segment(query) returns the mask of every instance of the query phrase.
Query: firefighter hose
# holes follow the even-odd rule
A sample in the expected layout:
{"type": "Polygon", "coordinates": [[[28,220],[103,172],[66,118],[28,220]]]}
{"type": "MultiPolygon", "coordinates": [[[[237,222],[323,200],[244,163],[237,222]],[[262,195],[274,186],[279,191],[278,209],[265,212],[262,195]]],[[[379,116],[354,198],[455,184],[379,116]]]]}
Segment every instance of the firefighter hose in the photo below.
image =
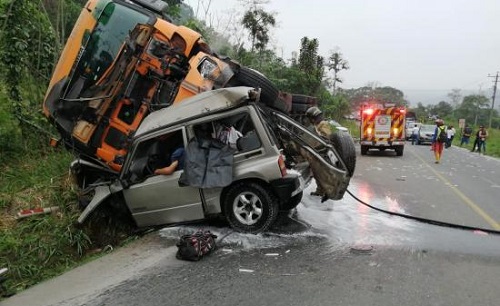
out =
{"type": "Polygon", "coordinates": [[[374,210],[391,215],[397,216],[408,219],[413,220],[420,222],[439,226],[459,229],[463,230],[484,232],[489,234],[500,235],[500,231],[496,230],[476,227],[463,225],[436,220],[426,218],[418,217],[410,215],[386,210],[376,207],[365,202],[357,197],[347,189],[347,193],[352,196],[355,200],[364,205],[374,210]]]}

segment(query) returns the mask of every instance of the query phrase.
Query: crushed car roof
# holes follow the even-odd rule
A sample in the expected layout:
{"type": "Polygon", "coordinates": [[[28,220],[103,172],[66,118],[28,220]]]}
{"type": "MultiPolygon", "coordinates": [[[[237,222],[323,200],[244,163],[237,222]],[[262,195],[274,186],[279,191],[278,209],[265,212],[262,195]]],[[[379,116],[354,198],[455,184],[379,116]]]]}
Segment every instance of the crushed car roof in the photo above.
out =
{"type": "Polygon", "coordinates": [[[251,91],[255,92],[255,88],[242,86],[238,87],[223,88],[204,92],[194,96],[172,106],[153,112],[147,116],[136,131],[135,136],[140,136],[150,131],[170,125],[176,122],[187,120],[204,114],[208,114],[230,108],[236,107],[251,98],[251,91]]]}

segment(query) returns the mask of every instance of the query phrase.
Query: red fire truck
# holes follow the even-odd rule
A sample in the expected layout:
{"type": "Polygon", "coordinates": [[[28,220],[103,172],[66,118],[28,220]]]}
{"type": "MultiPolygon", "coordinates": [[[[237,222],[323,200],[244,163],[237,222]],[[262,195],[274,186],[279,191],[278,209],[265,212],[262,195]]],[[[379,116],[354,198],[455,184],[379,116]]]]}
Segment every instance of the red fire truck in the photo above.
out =
{"type": "Polygon", "coordinates": [[[384,103],[386,104],[362,104],[360,118],[361,118],[360,131],[360,136],[361,154],[366,155],[370,149],[377,149],[381,151],[388,149],[394,149],[398,157],[403,155],[405,140],[405,121],[406,109],[403,107],[397,107],[393,104],[384,103]]]}

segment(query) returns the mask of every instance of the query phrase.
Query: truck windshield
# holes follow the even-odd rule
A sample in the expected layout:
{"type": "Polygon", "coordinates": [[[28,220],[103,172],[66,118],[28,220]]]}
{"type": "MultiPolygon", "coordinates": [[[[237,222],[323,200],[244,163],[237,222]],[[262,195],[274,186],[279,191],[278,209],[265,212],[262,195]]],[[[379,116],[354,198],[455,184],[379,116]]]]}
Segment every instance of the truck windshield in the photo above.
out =
{"type": "MultiPolygon", "coordinates": [[[[97,24],[89,38],[72,77],[70,88],[76,85],[75,83],[79,82],[78,93],[82,93],[96,83],[113,62],[126,38],[130,31],[139,23],[147,23],[152,17],[125,5],[116,3],[110,2],[104,9],[98,19],[97,24]]],[[[78,94],[72,98],[80,97],[78,94]]]]}

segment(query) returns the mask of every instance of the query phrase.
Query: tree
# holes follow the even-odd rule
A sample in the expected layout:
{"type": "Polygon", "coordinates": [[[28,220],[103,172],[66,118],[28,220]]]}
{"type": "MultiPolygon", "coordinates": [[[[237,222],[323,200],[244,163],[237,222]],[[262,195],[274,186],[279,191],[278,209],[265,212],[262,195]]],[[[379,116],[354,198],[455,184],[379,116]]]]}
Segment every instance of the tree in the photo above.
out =
{"type": "Polygon", "coordinates": [[[432,115],[436,115],[440,118],[444,118],[448,115],[451,115],[453,111],[453,106],[449,103],[444,101],[440,101],[437,105],[430,106],[428,109],[429,111],[432,115]]]}
{"type": "Polygon", "coordinates": [[[258,7],[246,11],[243,17],[242,21],[242,25],[249,31],[249,35],[251,43],[251,53],[256,49],[260,51],[265,49],[270,39],[269,34],[270,27],[274,27],[276,25],[276,21],[273,14],[269,13],[258,7]]]}
{"type": "Polygon", "coordinates": [[[320,98],[322,102],[322,108],[326,117],[331,118],[338,121],[344,117],[344,115],[351,113],[351,109],[349,101],[345,95],[341,93],[335,95],[331,95],[328,91],[324,90],[320,95],[320,98]]]}
{"type": "Polygon", "coordinates": [[[480,120],[482,124],[486,124],[490,101],[486,96],[482,95],[468,95],[463,98],[463,101],[457,110],[457,115],[461,118],[466,119],[466,122],[474,122],[474,125],[477,125],[480,120]]]}
{"type": "Polygon", "coordinates": [[[449,98],[454,109],[456,109],[459,105],[461,101],[462,97],[461,90],[459,89],[452,89],[452,91],[447,94],[448,99],[449,98]]]}
{"type": "Polygon", "coordinates": [[[302,87],[306,90],[300,93],[311,95],[316,95],[322,84],[324,73],[324,58],[318,54],[319,43],[316,38],[310,39],[304,36],[301,40],[301,45],[298,60],[292,67],[295,67],[302,72],[302,84],[299,86],[302,87]]]}
{"type": "Polygon", "coordinates": [[[329,58],[329,62],[327,63],[327,67],[329,71],[333,71],[334,75],[333,77],[332,90],[332,94],[335,95],[337,82],[341,84],[343,80],[339,77],[339,72],[343,70],[347,70],[350,68],[349,65],[348,61],[344,59],[342,53],[338,51],[331,51],[329,58]]]}
{"type": "Polygon", "coordinates": [[[45,10],[41,9],[40,3],[26,0],[12,0],[4,3],[0,10],[3,13],[0,18],[1,23],[3,27],[0,39],[0,63],[4,70],[4,77],[7,87],[10,99],[14,100],[14,110],[18,116],[21,114],[21,104],[22,98],[20,88],[23,82],[34,79],[43,84],[47,82],[51,73],[55,55],[55,50],[53,42],[56,40],[53,29],[45,10]]]}
{"type": "Polygon", "coordinates": [[[425,106],[420,102],[419,101],[416,108],[412,108],[409,110],[415,112],[417,119],[422,122],[427,118],[429,113],[428,109],[429,108],[425,106]]]}
{"type": "Polygon", "coordinates": [[[350,102],[353,109],[358,109],[362,103],[393,103],[397,106],[408,106],[408,102],[404,98],[404,94],[402,91],[392,87],[387,86],[383,87],[377,87],[366,86],[355,89],[344,90],[345,93],[350,102]]]}

